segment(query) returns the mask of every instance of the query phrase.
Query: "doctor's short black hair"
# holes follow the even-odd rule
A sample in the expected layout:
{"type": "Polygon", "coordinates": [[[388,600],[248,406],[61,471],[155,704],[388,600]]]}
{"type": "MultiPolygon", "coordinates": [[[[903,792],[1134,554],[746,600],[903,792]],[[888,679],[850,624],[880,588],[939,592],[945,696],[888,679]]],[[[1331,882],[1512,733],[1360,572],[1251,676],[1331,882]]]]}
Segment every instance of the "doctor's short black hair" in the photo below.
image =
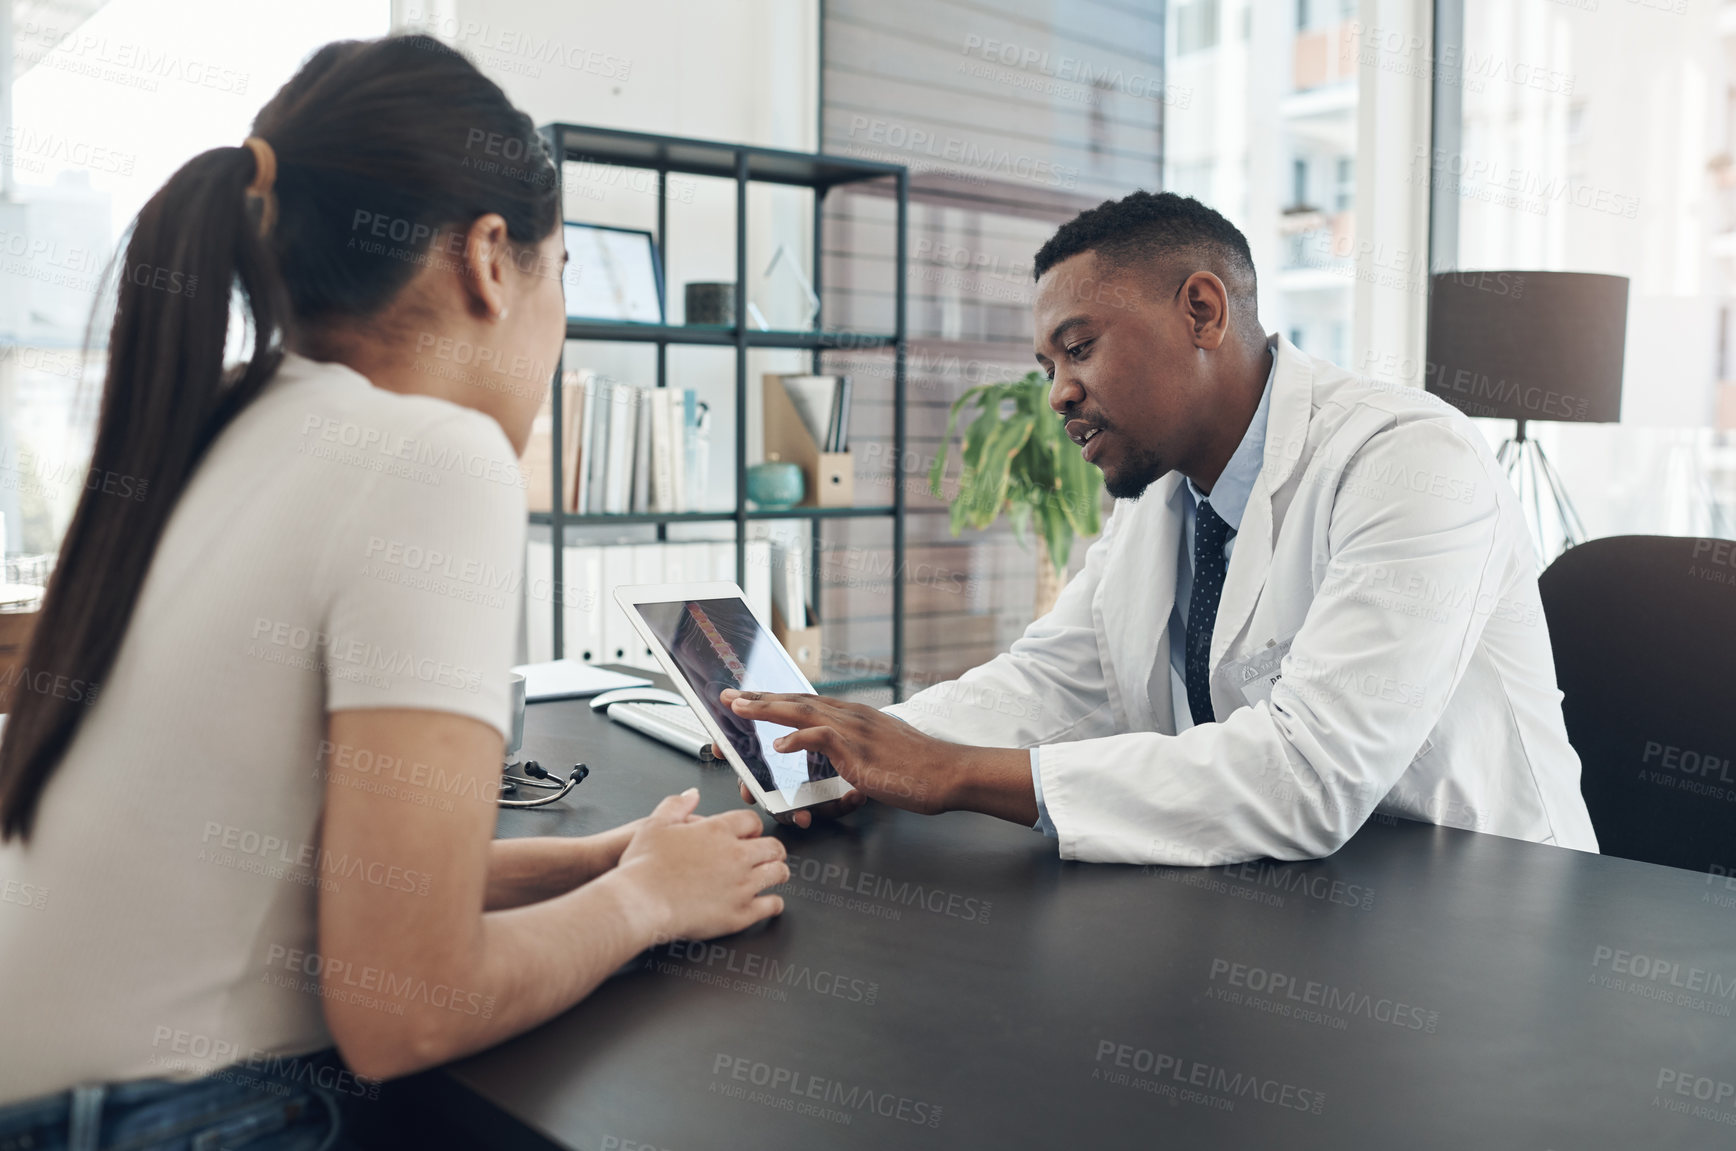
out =
{"type": "Polygon", "coordinates": [[[1256,334],[1260,333],[1256,312],[1256,275],[1250,247],[1244,235],[1220,213],[1196,199],[1168,192],[1152,193],[1141,190],[1087,210],[1060,227],[1037,252],[1033,264],[1033,279],[1039,279],[1057,264],[1089,250],[1118,269],[1161,270],[1178,276],[1198,270],[1208,270],[1222,279],[1232,295],[1232,307],[1256,334]],[[1192,263],[1184,271],[1177,263],[1192,263]]]}

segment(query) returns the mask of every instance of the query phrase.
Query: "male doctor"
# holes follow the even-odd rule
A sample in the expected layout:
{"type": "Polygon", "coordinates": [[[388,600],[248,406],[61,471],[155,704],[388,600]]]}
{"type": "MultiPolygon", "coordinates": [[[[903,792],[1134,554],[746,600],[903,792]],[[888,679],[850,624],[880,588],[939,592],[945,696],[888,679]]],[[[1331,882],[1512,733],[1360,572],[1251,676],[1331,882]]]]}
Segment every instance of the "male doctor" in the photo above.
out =
{"type": "Polygon", "coordinates": [[[832,814],[871,798],[923,813],[968,809],[1029,825],[1057,838],[1064,859],[1192,865],[1329,856],[1375,811],[1595,852],[1597,843],[1579,789],[1579,762],[1566,737],[1531,545],[1515,497],[1479,431],[1454,409],[1416,388],[1371,384],[1263,332],[1256,314],[1255,270],[1245,237],[1218,213],[1188,197],[1140,192],[1085,212],[1058,230],[1036,255],[1035,358],[1052,380],[1048,401],[1117,502],[1104,530],[1054,608],[993,661],[884,710],[821,697],[724,692],[739,716],[797,727],[778,746],[822,752],[856,788],[832,814]]]}

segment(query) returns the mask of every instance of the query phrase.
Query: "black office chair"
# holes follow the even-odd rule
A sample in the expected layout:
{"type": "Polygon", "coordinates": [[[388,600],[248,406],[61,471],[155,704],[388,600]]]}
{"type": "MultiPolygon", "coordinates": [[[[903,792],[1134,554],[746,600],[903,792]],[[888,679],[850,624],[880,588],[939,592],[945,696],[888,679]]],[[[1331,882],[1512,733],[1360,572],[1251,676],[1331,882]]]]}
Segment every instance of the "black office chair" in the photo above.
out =
{"type": "Polygon", "coordinates": [[[1736,871],[1736,541],[1681,537],[1621,536],[1593,540],[1564,552],[1540,577],[1540,590],[1553,648],[1568,735],[1583,764],[1582,789],[1603,854],[1702,871],[1736,871]]]}

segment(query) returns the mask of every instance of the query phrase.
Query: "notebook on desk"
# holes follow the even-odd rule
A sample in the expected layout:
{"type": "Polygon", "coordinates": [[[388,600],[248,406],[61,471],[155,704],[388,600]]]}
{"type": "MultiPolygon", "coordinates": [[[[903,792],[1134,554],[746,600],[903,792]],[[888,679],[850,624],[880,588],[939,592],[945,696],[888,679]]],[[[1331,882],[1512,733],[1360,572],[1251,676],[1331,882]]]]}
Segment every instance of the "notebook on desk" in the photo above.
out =
{"type": "Polygon", "coordinates": [[[570,659],[518,665],[511,670],[525,676],[526,703],[563,699],[584,698],[620,688],[646,686],[653,682],[648,678],[621,673],[570,659]]]}

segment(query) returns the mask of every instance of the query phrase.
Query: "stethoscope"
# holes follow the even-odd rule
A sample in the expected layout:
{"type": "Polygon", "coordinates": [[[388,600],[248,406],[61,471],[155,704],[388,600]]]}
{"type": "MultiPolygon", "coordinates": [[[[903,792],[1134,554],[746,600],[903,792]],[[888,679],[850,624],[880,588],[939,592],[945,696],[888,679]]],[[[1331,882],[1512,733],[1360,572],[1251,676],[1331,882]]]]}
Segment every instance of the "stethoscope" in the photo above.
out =
{"type": "Polygon", "coordinates": [[[498,806],[510,808],[530,808],[544,806],[559,801],[588,776],[590,769],[583,763],[575,764],[565,783],[556,782],[537,761],[531,760],[520,765],[507,765],[508,770],[511,766],[518,766],[523,774],[515,777],[509,770],[502,777],[498,806]],[[517,794],[520,786],[550,791],[555,794],[529,799],[506,798],[517,794]]]}

